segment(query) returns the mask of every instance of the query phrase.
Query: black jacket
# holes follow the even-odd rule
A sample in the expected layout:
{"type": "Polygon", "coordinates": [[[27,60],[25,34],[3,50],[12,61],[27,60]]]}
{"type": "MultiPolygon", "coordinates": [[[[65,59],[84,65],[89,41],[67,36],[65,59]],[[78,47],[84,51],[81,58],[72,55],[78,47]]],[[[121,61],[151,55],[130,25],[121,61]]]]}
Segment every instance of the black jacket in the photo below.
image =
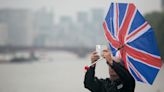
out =
{"type": "Polygon", "coordinates": [[[90,67],[88,71],[87,71],[85,75],[84,84],[85,88],[89,89],[92,92],[134,92],[135,86],[135,81],[134,79],[128,71],[119,63],[113,62],[114,63],[110,66],[115,70],[115,72],[118,74],[119,78],[118,80],[113,81],[108,78],[106,79],[99,79],[95,77],[95,67],[90,67]]]}

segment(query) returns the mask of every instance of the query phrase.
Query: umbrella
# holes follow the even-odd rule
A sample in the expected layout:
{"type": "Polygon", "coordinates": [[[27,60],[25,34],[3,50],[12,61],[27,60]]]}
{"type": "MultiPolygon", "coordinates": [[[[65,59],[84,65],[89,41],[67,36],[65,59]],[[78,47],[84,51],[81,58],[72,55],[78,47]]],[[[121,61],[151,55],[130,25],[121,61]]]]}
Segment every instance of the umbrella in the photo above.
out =
{"type": "Polygon", "coordinates": [[[125,66],[134,78],[138,81],[149,84],[153,84],[153,82],[162,65],[162,61],[160,56],[155,37],[153,29],[151,27],[141,14],[137,9],[134,4],[130,3],[111,3],[110,7],[104,22],[103,21],[103,25],[105,33],[106,38],[109,43],[110,50],[112,51],[113,56],[117,57],[121,57],[125,64],[125,66]]]}

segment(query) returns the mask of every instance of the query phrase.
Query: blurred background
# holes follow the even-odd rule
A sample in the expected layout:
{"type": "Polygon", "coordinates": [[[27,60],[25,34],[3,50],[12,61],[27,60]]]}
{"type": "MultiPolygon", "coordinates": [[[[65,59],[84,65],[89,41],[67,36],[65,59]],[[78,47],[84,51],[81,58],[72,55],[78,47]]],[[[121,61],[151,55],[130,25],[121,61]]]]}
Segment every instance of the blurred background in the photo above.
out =
{"type": "MultiPolygon", "coordinates": [[[[84,66],[90,64],[90,60],[89,56],[90,52],[94,51],[97,44],[107,45],[104,35],[104,31],[102,27],[102,23],[105,17],[110,5],[114,0],[0,0],[0,92],[69,92],[89,92],[83,85],[83,81],[85,72],[84,70],[84,66]]],[[[145,17],[155,30],[155,34],[157,39],[159,49],[162,57],[164,58],[164,4],[164,0],[116,0],[119,2],[129,2],[134,3],[139,10],[145,17]]],[[[162,68],[152,86],[140,83],[137,82],[136,88],[136,92],[164,92],[164,85],[163,81],[164,73],[164,68],[162,68]]],[[[104,78],[108,77],[108,68],[103,59],[102,62],[98,62],[96,70],[96,75],[100,78],[104,78]]]]}

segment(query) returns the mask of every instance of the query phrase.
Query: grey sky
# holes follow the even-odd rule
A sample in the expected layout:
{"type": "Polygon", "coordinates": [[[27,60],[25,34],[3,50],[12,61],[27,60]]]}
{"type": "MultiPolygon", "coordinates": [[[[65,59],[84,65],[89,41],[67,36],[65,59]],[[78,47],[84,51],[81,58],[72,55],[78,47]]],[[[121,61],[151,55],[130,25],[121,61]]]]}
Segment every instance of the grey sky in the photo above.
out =
{"type": "Polygon", "coordinates": [[[105,12],[107,12],[108,9],[110,4],[112,1],[125,2],[130,2],[134,3],[141,12],[141,13],[145,13],[150,12],[155,10],[159,11],[160,10],[161,0],[0,0],[0,8],[12,7],[13,8],[26,8],[35,9],[35,10],[44,6],[49,8],[53,8],[54,11],[56,16],[64,15],[68,15],[75,16],[77,11],[88,11],[92,8],[98,7],[103,8],[106,10],[105,12]]]}

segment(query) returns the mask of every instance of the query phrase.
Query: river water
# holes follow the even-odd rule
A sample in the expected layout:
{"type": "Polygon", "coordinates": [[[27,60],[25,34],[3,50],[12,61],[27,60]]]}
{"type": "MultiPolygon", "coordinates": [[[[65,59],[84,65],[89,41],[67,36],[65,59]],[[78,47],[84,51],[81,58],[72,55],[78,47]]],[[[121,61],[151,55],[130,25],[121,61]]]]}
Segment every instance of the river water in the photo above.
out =
{"type": "MultiPolygon", "coordinates": [[[[89,92],[88,90],[84,88],[83,84],[84,74],[85,74],[84,67],[86,65],[90,63],[89,58],[80,59],[75,56],[68,54],[70,55],[63,55],[57,54],[52,58],[48,58],[40,60],[40,61],[28,63],[12,63],[0,64],[0,92],[89,92]]],[[[140,83],[137,82],[136,88],[136,92],[164,92],[164,80],[163,82],[164,76],[164,68],[162,68],[157,77],[154,84],[152,86],[140,83]]],[[[103,62],[98,62],[96,70],[96,74],[99,78],[103,78],[108,77],[107,65],[102,61],[103,62]]]]}

